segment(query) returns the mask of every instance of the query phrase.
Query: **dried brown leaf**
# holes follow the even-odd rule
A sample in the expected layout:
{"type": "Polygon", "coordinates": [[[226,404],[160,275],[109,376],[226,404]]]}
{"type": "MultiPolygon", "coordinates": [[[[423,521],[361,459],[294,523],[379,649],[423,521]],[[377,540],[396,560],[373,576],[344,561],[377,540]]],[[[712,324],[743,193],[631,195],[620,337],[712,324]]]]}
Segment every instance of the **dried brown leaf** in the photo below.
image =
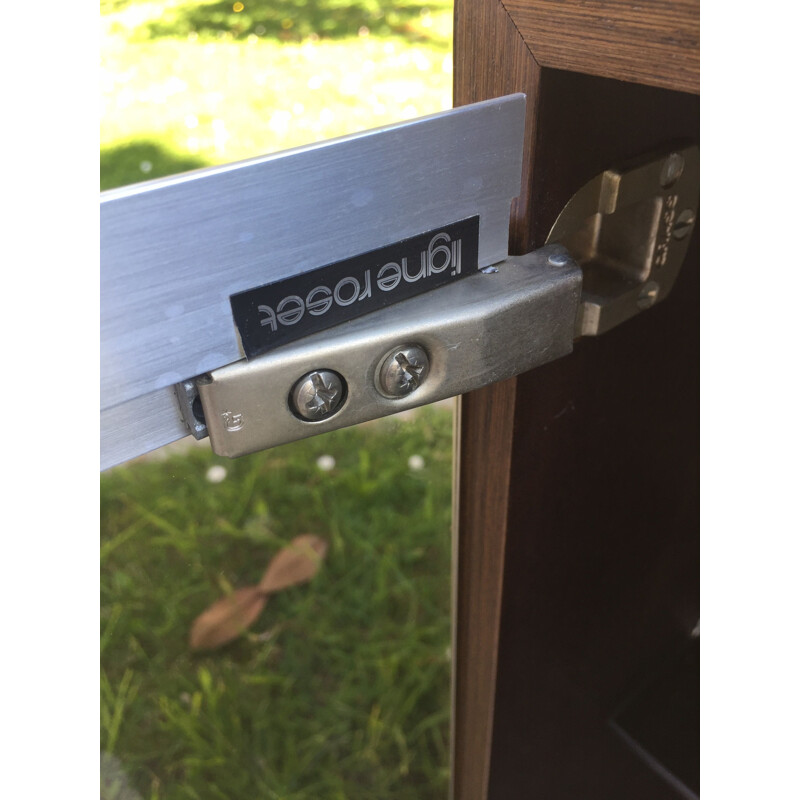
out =
{"type": "Polygon", "coordinates": [[[312,534],[304,534],[295,538],[272,559],[259,584],[260,590],[265,593],[270,593],[309,581],[317,572],[327,552],[328,546],[327,542],[322,538],[312,534]]]}
{"type": "Polygon", "coordinates": [[[190,647],[194,650],[207,650],[216,648],[236,638],[248,628],[257,618],[266,604],[267,596],[257,585],[237,590],[214,603],[196,618],[192,626],[190,636],[190,647]]]}

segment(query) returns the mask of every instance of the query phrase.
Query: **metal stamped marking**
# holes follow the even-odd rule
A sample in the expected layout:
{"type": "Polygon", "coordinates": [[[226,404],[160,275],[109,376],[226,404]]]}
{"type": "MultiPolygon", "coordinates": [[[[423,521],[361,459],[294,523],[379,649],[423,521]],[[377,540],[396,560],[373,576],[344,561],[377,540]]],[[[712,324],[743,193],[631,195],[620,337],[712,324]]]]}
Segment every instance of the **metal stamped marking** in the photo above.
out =
{"type": "Polygon", "coordinates": [[[235,432],[241,430],[244,426],[244,419],[242,414],[233,412],[227,410],[222,412],[221,417],[226,430],[229,432],[235,432]]]}
{"type": "Polygon", "coordinates": [[[676,218],[676,209],[678,202],[678,194],[671,194],[664,199],[664,209],[661,215],[657,237],[657,243],[655,249],[655,254],[654,265],[657,267],[662,267],[667,263],[670,241],[672,237],[676,218]]]}

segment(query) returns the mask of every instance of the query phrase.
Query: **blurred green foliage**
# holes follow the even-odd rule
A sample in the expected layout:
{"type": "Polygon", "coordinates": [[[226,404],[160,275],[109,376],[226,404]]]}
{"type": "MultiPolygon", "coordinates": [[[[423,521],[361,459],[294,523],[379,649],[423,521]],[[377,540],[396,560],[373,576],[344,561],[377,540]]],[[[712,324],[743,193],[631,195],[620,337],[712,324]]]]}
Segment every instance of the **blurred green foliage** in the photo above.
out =
{"type": "Polygon", "coordinates": [[[446,409],[423,409],[413,423],[389,420],[336,432],[233,461],[223,460],[201,445],[163,458],[146,457],[101,475],[101,560],[102,750],[117,759],[123,778],[142,798],[180,800],[191,798],[282,798],[286,800],[445,799],[448,781],[451,414],[446,409]],[[187,641],[192,619],[228,590],[256,583],[274,553],[299,533],[318,533],[330,542],[329,554],[314,581],[273,595],[250,633],[215,653],[191,655],[187,641]],[[212,465],[223,465],[228,476],[214,485],[206,477],[212,465]],[[333,456],[335,468],[325,472],[316,465],[320,455],[333,456]]]}
{"type": "Polygon", "coordinates": [[[367,0],[355,5],[336,0],[261,0],[232,2],[110,0],[103,5],[101,52],[101,106],[102,188],[109,188],[185,169],[243,159],[442,110],[451,106],[451,71],[452,3],[416,3],[394,6],[382,0],[367,0]],[[137,160],[136,153],[146,145],[153,149],[137,160]]]}
{"type": "Polygon", "coordinates": [[[143,178],[152,179],[200,168],[207,165],[203,159],[185,154],[177,153],[158,142],[150,141],[134,141],[128,143],[102,148],[100,158],[101,190],[117,187],[142,180],[143,178]]]}
{"type": "Polygon", "coordinates": [[[163,36],[181,37],[193,33],[206,37],[229,33],[236,38],[255,34],[260,37],[276,39],[282,42],[299,41],[314,35],[329,38],[354,37],[365,27],[372,35],[383,37],[401,33],[413,40],[429,40],[431,44],[447,48],[450,42],[439,35],[429,34],[417,24],[422,14],[448,8],[448,4],[440,1],[394,4],[381,0],[362,0],[358,2],[343,0],[242,0],[238,2],[224,1],[177,6],[143,26],[138,36],[153,38],[163,36]]]}

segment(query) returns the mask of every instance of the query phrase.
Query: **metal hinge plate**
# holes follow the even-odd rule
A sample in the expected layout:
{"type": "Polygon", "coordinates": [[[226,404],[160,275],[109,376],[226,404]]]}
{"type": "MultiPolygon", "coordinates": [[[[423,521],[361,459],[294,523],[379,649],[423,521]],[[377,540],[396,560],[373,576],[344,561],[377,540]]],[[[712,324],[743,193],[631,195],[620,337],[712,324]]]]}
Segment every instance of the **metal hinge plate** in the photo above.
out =
{"type": "Polygon", "coordinates": [[[223,456],[238,456],[437,401],[516,375],[572,351],[574,321],[580,295],[581,271],[561,246],[550,246],[524,256],[510,258],[489,271],[479,272],[454,284],[303,339],[248,362],[244,360],[202,376],[195,384],[214,451],[223,456]],[[394,367],[397,379],[386,372],[394,367]]]}
{"type": "Polygon", "coordinates": [[[666,298],[674,285],[685,257],[699,208],[699,146],[674,148],[641,160],[620,169],[608,169],[581,188],[569,201],[555,222],[547,241],[564,244],[584,270],[583,294],[576,324],[576,336],[593,336],[607,331],[666,298]]]}
{"type": "Polygon", "coordinates": [[[525,96],[516,95],[300,150],[140,185],[102,195],[102,469],[189,434],[208,437],[218,455],[237,456],[420,406],[502,380],[570,353],[575,337],[602,333],[666,297],[677,277],[694,224],[699,200],[699,149],[680,147],[622,169],[605,171],[575,194],[556,221],[546,247],[523,256],[507,257],[509,206],[520,187],[525,96]]]}

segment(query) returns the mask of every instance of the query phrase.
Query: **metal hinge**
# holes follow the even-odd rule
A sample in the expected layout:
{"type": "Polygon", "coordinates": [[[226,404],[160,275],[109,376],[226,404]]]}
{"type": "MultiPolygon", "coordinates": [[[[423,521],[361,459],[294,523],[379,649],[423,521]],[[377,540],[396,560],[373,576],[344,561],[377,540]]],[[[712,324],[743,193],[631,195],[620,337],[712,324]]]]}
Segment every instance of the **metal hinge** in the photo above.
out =
{"type": "MultiPolygon", "coordinates": [[[[188,390],[199,397],[206,429],[214,451],[223,456],[238,456],[434,402],[516,375],[571,352],[582,277],[581,271],[562,246],[551,245],[524,256],[514,257],[455,283],[303,339],[252,360],[235,363],[197,378],[188,390]]],[[[188,395],[181,408],[192,408],[188,395]]],[[[187,383],[177,388],[183,396],[187,383]]]]}
{"type": "Polygon", "coordinates": [[[548,240],[556,242],[524,256],[512,257],[467,279],[279,349],[273,353],[218,369],[176,388],[188,423],[199,436],[209,435],[216,454],[233,457],[417,407],[517,375],[572,351],[573,338],[603,333],[664,299],[676,281],[695,220],[699,185],[699,148],[689,146],[620,170],[607,170],[575,194],[556,221],[548,240]],[[202,422],[192,412],[201,406],[202,422]]]}
{"type": "Polygon", "coordinates": [[[510,201],[519,192],[524,126],[524,96],[516,95],[290,153],[106,193],[102,210],[104,290],[103,467],[188,434],[209,439],[219,455],[237,456],[420,406],[502,380],[570,353],[576,337],[601,333],[667,297],[683,260],[699,205],[699,148],[676,148],[622,169],[605,171],[575,194],[556,221],[545,247],[523,256],[507,256],[507,224],[510,201]]]}
{"type": "Polygon", "coordinates": [[[674,285],[687,251],[696,219],[699,201],[699,146],[688,146],[639,160],[623,169],[608,169],[588,183],[571,198],[555,222],[546,241],[563,243],[583,269],[584,277],[580,307],[576,322],[576,336],[599,335],[666,298],[674,285]]]}

